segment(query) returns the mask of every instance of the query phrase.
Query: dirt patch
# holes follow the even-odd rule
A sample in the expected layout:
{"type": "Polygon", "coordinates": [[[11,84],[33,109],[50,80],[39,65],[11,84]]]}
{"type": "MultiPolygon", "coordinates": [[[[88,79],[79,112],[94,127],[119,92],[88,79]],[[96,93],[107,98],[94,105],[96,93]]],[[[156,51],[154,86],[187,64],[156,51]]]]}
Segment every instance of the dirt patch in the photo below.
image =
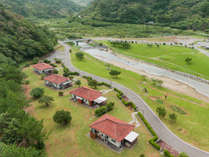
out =
{"type": "Polygon", "coordinates": [[[30,106],[25,108],[24,110],[25,112],[31,114],[29,115],[33,115],[35,111],[35,109],[33,105],[30,106]]]}
{"type": "Polygon", "coordinates": [[[31,99],[30,93],[30,89],[31,90],[29,85],[23,85],[24,92],[26,97],[28,100],[31,99]]]}

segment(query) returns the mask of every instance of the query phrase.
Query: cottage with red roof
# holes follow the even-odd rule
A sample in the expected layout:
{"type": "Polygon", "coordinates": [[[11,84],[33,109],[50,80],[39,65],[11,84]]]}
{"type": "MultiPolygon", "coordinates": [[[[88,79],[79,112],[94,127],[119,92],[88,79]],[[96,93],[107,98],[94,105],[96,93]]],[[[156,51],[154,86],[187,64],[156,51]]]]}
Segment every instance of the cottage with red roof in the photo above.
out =
{"type": "Polygon", "coordinates": [[[55,68],[50,65],[45,63],[39,63],[34,65],[33,64],[34,71],[38,73],[39,74],[45,73],[46,74],[51,74],[53,71],[54,69],[55,68]]]}
{"type": "Polygon", "coordinates": [[[64,89],[70,87],[72,85],[72,81],[68,78],[55,74],[54,74],[47,76],[44,78],[45,82],[46,85],[57,89],[64,89]]]}
{"type": "Polygon", "coordinates": [[[119,149],[123,147],[123,146],[127,146],[129,147],[136,143],[138,137],[138,133],[134,132],[134,125],[129,124],[114,117],[107,114],[106,114],[94,122],[90,125],[91,130],[90,132],[90,136],[95,139],[95,138],[99,138],[100,139],[107,144],[114,148],[119,149]]]}
{"type": "Polygon", "coordinates": [[[71,96],[72,94],[72,99],[75,101],[77,101],[81,103],[84,103],[91,106],[93,105],[100,104],[98,105],[105,104],[107,99],[106,98],[102,96],[101,92],[98,91],[87,87],[82,87],[80,88],[75,89],[71,91],[70,92],[71,96]]]}

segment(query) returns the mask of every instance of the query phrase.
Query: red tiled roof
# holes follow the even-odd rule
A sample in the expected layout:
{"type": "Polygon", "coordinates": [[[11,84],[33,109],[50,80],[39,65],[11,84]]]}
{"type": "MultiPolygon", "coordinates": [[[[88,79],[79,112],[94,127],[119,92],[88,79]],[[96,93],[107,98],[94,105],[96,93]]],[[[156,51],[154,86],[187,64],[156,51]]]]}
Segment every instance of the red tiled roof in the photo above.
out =
{"type": "Polygon", "coordinates": [[[55,74],[51,74],[53,75],[46,76],[44,79],[44,80],[57,84],[63,83],[69,81],[69,79],[65,77],[55,74]]]}
{"type": "Polygon", "coordinates": [[[119,142],[123,140],[130,132],[134,130],[134,125],[129,124],[118,119],[114,117],[107,114],[106,114],[100,118],[90,125],[90,127],[97,130],[98,131],[100,131],[106,135],[110,137],[119,142]]]}
{"type": "Polygon", "coordinates": [[[102,96],[101,92],[98,91],[87,87],[80,87],[82,88],[78,88],[74,90],[70,91],[70,94],[72,94],[83,98],[87,100],[92,101],[100,97],[101,96],[102,96]]]}
{"type": "Polygon", "coordinates": [[[54,68],[50,65],[45,63],[39,63],[34,65],[33,64],[33,68],[37,69],[38,70],[52,69],[54,68]]]}

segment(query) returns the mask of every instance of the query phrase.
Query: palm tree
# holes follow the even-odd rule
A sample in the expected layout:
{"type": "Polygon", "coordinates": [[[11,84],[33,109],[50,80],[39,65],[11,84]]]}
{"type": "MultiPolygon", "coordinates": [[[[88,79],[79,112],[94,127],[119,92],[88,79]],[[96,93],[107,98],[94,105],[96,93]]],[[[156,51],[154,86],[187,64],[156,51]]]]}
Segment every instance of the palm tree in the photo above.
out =
{"type": "Polygon", "coordinates": [[[52,102],[53,100],[54,102],[54,98],[49,96],[44,96],[39,99],[39,103],[47,105],[45,106],[48,107],[52,102]]]}

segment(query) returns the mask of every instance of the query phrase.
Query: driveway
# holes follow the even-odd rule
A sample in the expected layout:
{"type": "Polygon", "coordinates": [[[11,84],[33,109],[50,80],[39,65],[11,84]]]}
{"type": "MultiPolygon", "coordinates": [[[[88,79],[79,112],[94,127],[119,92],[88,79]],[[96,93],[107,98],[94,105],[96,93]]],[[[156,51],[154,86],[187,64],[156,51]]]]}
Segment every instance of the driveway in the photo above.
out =
{"type": "Polygon", "coordinates": [[[79,72],[81,76],[89,76],[96,80],[100,82],[105,82],[112,85],[112,87],[116,88],[120,90],[134,103],[135,103],[138,108],[138,109],[144,116],[153,128],[159,137],[161,139],[164,141],[174,149],[178,151],[179,152],[185,152],[191,157],[209,157],[209,152],[204,151],[199,149],[200,148],[195,147],[190,144],[186,142],[185,142],[169,130],[167,127],[158,117],[141,97],[131,90],[122,85],[121,85],[117,83],[88,73],[80,70],[74,67],[71,63],[69,51],[70,50],[70,46],[69,46],[63,42],[59,43],[65,47],[65,51],[56,51],[48,57],[48,59],[53,60],[53,58],[58,58],[62,60],[66,67],[67,67],[72,71],[79,72]]]}

